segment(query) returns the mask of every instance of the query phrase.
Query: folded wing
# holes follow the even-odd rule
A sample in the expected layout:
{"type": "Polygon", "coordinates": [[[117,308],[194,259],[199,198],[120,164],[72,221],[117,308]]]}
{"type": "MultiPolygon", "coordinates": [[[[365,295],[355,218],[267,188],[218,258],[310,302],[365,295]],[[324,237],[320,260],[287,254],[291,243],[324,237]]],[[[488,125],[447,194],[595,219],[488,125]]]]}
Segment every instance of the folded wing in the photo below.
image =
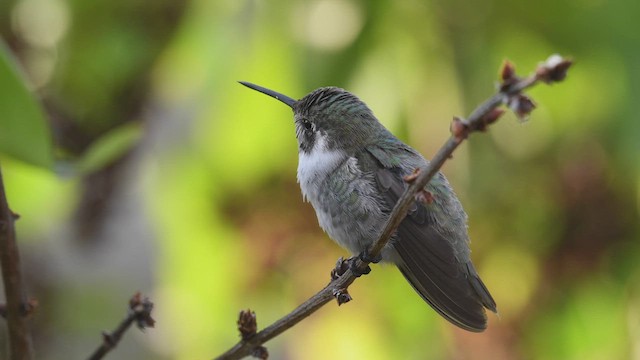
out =
{"type": "MultiPolygon", "coordinates": [[[[442,175],[438,174],[434,182],[443,181],[444,192],[437,192],[431,185],[426,188],[433,191],[434,203],[427,206],[417,201],[399,227],[393,242],[394,247],[400,259],[396,265],[405,277],[424,300],[428,303],[442,316],[457,326],[470,331],[479,332],[487,328],[486,308],[496,313],[496,305],[488,290],[479,277],[470,259],[464,214],[449,214],[446,201],[455,201],[458,206],[457,200],[442,175]],[[448,195],[455,198],[442,199],[448,195]]],[[[402,177],[408,170],[397,167],[381,167],[376,172],[375,177],[384,201],[391,210],[407,186],[402,177]]]]}

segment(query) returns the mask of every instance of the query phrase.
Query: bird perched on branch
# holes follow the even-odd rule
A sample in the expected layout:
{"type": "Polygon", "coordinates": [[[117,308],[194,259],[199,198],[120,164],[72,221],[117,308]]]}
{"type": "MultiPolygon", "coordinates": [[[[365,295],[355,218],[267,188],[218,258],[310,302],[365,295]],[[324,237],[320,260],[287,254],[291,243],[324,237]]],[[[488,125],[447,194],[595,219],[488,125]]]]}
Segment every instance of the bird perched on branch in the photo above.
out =
{"type": "Polygon", "coordinates": [[[487,328],[486,308],[496,313],[496,304],[471,262],[465,212],[444,175],[438,173],[428,184],[377,259],[368,258],[367,248],[378,238],[395,204],[408,185],[406,180],[416,169],[427,165],[427,160],[415,150],[398,139],[379,122],[367,105],[354,95],[340,88],[326,87],[318,89],[298,100],[248,82],[240,82],[245,86],[280,100],[293,110],[299,153],[297,176],[304,199],[313,205],[321,228],[338,244],[369,262],[381,261],[394,263],[420,296],[448,321],[468,331],[479,332],[487,328]]]}

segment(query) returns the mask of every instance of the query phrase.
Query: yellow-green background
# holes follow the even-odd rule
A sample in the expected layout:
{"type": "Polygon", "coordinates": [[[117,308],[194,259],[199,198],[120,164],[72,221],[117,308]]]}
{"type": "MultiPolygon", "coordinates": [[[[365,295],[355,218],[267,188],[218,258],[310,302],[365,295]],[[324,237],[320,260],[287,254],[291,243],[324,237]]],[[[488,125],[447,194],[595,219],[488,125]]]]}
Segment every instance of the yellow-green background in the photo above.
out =
{"type": "MultiPolygon", "coordinates": [[[[122,319],[129,296],[138,289],[153,299],[156,329],[130,331],[110,359],[210,359],[239,340],[235,322],[240,308],[256,310],[259,327],[272,323],[327,283],[335,259],[346,254],[320,231],[311,207],[303,202],[295,178],[297,155],[291,110],[280,103],[236,84],[237,80],[251,81],[297,98],[320,86],[341,86],[359,95],[394,133],[430,158],[445,140],[452,115],[464,115],[494,91],[499,64],[509,57],[523,74],[554,52],[574,57],[576,63],[565,83],[530,90],[538,105],[528,122],[520,123],[510,114],[484,134],[473,136],[444,168],[468,213],[474,263],[498,303],[500,316],[490,314],[488,331],[476,335],[456,329],[430,309],[391,266],[375,266],[372,274],[357,281],[350,289],[354,301],[339,308],[331,303],[267,345],[273,359],[640,359],[640,114],[637,103],[640,96],[640,2],[591,0],[557,1],[394,1],[96,0],[12,0],[0,2],[0,34],[10,54],[24,72],[24,82],[43,106],[53,141],[51,168],[33,165],[28,156],[0,154],[0,162],[12,209],[22,215],[17,225],[26,284],[41,306],[31,321],[38,359],[85,358],[100,341],[100,331],[114,327],[122,319]]],[[[19,139],[28,151],[49,148],[34,136],[19,139]]],[[[0,83],[7,105],[17,93],[8,83],[0,83]]],[[[5,329],[0,331],[0,351],[7,347],[5,329]]]]}

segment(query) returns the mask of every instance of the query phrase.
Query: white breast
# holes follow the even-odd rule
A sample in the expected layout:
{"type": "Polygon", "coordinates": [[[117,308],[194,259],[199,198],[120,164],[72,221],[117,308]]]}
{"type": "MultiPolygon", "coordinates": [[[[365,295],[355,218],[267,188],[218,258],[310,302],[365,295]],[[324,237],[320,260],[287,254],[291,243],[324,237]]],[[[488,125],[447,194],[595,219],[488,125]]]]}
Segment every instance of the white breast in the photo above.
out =
{"type": "Polygon", "coordinates": [[[314,196],[317,192],[315,188],[339,165],[346,160],[346,154],[341,151],[327,149],[326,135],[316,134],[316,139],[313,149],[308,153],[301,151],[299,153],[299,161],[297,173],[297,178],[301,188],[305,200],[313,202],[314,196]]]}

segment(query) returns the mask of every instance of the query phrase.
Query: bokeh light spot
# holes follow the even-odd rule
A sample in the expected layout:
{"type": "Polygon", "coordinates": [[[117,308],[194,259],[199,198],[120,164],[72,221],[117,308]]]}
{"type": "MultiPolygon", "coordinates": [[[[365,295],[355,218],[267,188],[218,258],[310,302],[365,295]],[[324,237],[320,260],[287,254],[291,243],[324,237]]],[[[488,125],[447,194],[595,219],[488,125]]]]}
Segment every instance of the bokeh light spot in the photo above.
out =
{"type": "Polygon", "coordinates": [[[294,34],[297,34],[299,40],[319,49],[334,51],[339,50],[347,46],[353,42],[361,31],[363,23],[363,19],[362,10],[352,2],[337,0],[319,0],[308,5],[299,7],[294,13],[294,34]]]}
{"type": "Polygon", "coordinates": [[[65,35],[69,26],[70,19],[68,6],[65,2],[58,0],[22,0],[16,6],[13,13],[13,24],[16,31],[29,43],[33,46],[42,47],[54,47],[65,35]]]}

